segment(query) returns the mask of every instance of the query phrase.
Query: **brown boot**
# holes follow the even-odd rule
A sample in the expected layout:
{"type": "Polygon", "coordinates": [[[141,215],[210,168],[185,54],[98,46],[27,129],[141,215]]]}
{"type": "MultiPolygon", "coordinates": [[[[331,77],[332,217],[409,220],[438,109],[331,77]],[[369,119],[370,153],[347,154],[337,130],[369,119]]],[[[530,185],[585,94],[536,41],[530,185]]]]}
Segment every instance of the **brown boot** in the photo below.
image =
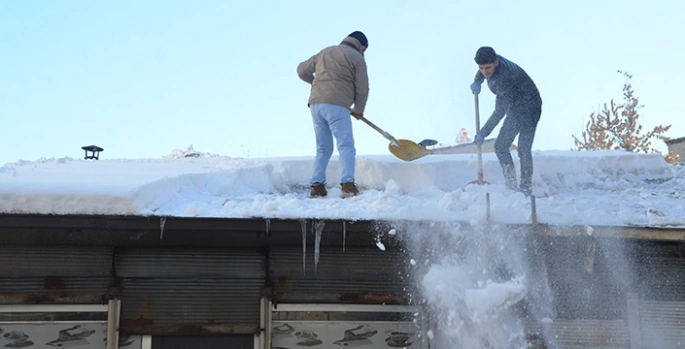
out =
{"type": "Polygon", "coordinates": [[[346,198],[355,196],[359,194],[359,191],[356,186],[353,182],[348,182],[346,183],[341,183],[342,190],[341,191],[341,198],[346,198]]]}
{"type": "Polygon", "coordinates": [[[327,191],[324,184],[316,182],[311,185],[310,198],[316,198],[323,197],[327,196],[327,191]]]}

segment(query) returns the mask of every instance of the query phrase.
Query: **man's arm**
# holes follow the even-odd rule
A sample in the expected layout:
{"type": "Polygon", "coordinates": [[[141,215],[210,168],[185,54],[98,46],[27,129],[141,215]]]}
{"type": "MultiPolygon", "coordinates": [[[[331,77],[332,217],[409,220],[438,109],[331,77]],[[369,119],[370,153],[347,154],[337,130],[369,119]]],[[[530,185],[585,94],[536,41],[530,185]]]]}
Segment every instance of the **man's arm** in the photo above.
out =
{"type": "Polygon", "coordinates": [[[354,86],[355,91],[354,104],[354,109],[358,114],[363,114],[368,97],[369,89],[369,84],[367,71],[367,67],[365,62],[362,58],[361,63],[357,65],[354,86]]]}
{"type": "Polygon", "coordinates": [[[481,84],[482,84],[485,79],[485,76],[478,70],[474,78],[474,83],[481,84]]]}
{"type": "Polygon", "coordinates": [[[313,83],[316,66],[315,64],[317,55],[315,55],[307,60],[299,64],[297,68],[297,72],[300,79],[310,84],[313,83]]]}
{"type": "Polygon", "coordinates": [[[495,109],[485,124],[481,129],[479,134],[486,138],[494,129],[506,114],[509,104],[509,99],[503,96],[497,95],[495,109]]]}

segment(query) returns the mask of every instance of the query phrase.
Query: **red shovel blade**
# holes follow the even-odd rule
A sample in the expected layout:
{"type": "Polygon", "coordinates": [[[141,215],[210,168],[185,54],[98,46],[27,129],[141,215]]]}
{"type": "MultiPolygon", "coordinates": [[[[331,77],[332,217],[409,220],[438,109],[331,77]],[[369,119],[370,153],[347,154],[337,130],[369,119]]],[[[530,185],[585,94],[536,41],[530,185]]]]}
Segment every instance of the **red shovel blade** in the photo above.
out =
{"type": "Polygon", "coordinates": [[[478,172],[478,179],[470,182],[466,185],[471,184],[476,184],[481,185],[490,184],[490,183],[486,181],[485,182],[483,178],[483,174],[482,172],[478,172]]]}

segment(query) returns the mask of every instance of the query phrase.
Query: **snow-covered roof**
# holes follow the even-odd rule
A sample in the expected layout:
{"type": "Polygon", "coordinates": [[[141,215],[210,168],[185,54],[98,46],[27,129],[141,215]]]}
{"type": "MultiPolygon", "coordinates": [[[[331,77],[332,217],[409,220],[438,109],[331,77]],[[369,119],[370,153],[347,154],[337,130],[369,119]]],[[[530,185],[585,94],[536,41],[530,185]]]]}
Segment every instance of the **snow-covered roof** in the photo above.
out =
{"type": "Polygon", "coordinates": [[[681,143],[685,142],[685,137],[681,137],[679,138],[671,139],[664,142],[668,145],[672,145],[681,143]]]}
{"type": "MultiPolygon", "coordinates": [[[[490,193],[490,219],[494,222],[518,224],[531,222],[531,201],[522,194],[506,189],[499,164],[493,153],[483,154],[483,173],[488,185],[467,184],[477,178],[477,157],[473,154],[431,155],[412,162],[404,162],[389,155],[357,155],[356,181],[362,192],[358,197],[339,199],[339,169],[336,156],[331,160],[328,171],[329,197],[317,199],[308,198],[310,176],[313,164],[313,157],[247,159],[205,154],[174,151],[171,155],[156,159],[112,159],[88,160],[68,158],[10,162],[0,168],[0,213],[172,216],[185,217],[380,220],[459,221],[478,223],[486,218],[486,193],[490,193]]],[[[618,151],[578,152],[564,151],[535,151],[534,156],[535,173],[533,181],[538,222],[556,225],[632,226],[649,227],[685,227],[685,168],[681,165],[667,164],[660,154],[637,154],[618,151]]],[[[518,159],[513,151],[514,159],[518,167],[518,159]]]]}

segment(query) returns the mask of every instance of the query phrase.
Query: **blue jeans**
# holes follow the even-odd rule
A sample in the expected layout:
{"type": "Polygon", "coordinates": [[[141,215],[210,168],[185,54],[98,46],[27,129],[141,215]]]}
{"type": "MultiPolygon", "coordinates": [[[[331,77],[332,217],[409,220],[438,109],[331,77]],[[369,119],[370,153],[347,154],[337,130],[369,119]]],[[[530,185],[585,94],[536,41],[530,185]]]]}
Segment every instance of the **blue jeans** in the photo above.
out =
{"type": "Polygon", "coordinates": [[[311,104],[310,109],[312,117],[316,139],[316,154],[313,174],[309,184],[318,183],[325,183],[326,177],[326,169],[329,161],[333,153],[333,136],[336,140],[336,145],[339,155],[339,161],[341,172],[341,183],[354,182],[355,162],[356,150],[355,150],[351,118],[348,108],[330,104],[311,104]]]}

